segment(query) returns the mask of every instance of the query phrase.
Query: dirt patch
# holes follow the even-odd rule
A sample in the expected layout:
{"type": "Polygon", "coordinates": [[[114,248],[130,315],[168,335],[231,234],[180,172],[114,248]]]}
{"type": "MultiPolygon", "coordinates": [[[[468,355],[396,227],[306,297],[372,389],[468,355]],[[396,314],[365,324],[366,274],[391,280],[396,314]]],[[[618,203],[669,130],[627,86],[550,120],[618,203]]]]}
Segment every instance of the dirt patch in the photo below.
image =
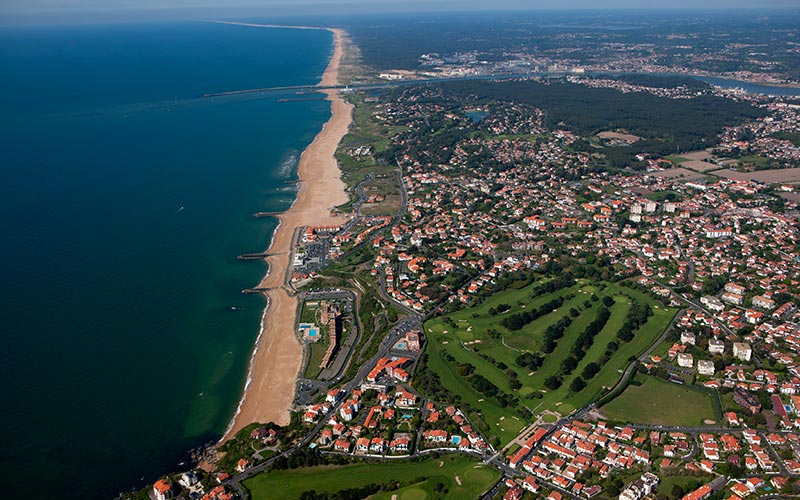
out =
{"type": "Polygon", "coordinates": [[[689,181],[705,178],[705,176],[697,172],[681,167],[676,167],[648,174],[653,176],[666,178],[671,180],[678,179],[689,181]]]}
{"type": "Polygon", "coordinates": [[[605,139],[617,140],[621,140],[626,142],[631,143],[635,142],[641,139],[640,137],[632,134],[623,133],[619,132],[608,131],[604,131],[597,134],[598,137],[605,139]]]}
{"type": "Polygon", "coordinates": [[[705,161],[699,160],[694,160],[681,163],[681,167],[693,170],[699,172],[705,172],[721,168],[721,166],[716,164],[705,161]]]}
{"type": "Polygon", "coordinates": [[[740,180],[744,180],[760,182],[767,184],[776,183],[796,183],[800,182],[800,168],[788,168],[784,169],[776,169],[751,172],[739,172],[728,169],[721,170],[713,173],[721,177],[740,180]]]}
{"type": "Polygon", "coordinates": [[[697,160],[704,161],[708,160],[712,156],[710,152],[706,150],[701,150],[685,153],[681,153],[679,156],[688,160],[697,160]]]}

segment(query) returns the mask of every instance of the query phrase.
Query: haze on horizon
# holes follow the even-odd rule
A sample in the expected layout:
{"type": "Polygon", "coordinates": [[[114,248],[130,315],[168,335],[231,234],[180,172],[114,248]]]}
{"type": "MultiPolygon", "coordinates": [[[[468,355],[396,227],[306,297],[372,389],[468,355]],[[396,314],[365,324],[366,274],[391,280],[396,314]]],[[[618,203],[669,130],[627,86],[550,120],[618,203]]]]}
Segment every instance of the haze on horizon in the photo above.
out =
{"type": "Polygon", "coordinates": [[[372,0],[146,0],[6,0],[0,3],[0,25],[48,23],[61,23],[190,18],[220,16],[272,16],[341,15],[367,13],[472,11],[503,10],[578,10],[663,9],[675,10],[724,9],[751,9],[756,10],[798,8],[797,0],[767,0],[761,3],[750,0],[709,0],[701,2],[694,0],[563,0],[557,3],[541,0],[498,0],[491,2],[480,0],[417,0],[376,2],[372,0]]]}

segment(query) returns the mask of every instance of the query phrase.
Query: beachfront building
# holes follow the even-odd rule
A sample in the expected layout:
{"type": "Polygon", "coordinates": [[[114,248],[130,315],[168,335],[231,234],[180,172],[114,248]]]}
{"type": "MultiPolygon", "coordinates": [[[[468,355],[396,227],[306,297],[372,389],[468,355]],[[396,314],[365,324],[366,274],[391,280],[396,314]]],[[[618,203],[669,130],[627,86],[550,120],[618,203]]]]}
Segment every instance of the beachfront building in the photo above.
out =
{"type": "Polygon", "coordinates": [[[300,323],[299,328],[299,332],[302,337],[304,341],[313,343],[318,342],[321,338],[320,330],[315,324],[309,323],[300,323]]]}
{"type": "Polygon", "coordinates": [[[168,500],[174,498],[174,493],[171,482],[166,479],[160,479],[154,484],[153,489],[153,493],[156,500],[168,500]]]}

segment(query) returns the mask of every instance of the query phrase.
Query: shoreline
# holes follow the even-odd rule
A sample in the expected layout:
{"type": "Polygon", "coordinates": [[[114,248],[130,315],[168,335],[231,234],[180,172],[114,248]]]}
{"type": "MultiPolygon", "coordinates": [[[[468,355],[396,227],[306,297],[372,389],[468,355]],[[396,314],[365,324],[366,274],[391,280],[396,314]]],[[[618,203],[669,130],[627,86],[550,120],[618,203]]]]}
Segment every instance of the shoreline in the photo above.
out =
{"type": "MultiPolygon", "coordinates": [[[[259,332],[253,347],[244,389],[235,413],[219,443],[227,441],[244,427],[253,422],[273,422],[279,425],[288,425],[298,376],[302,367],[303,347],[295,335],[297,300],[284,289],[286,275],[290,268],[289,258],[293,236],[298,227],[312,225],[339,225],[345,222],[345,217],[329,215],[333,207],[346,203],[349,199],[334,155],[340,141],[348,131],[352,120],[352,105],[348,103],[334,90],[320,90],[331,104],[331,115],[317,135],[301,154],[297,168],[299,189],[290,208],[278,216],[278,223],[266,252],[276,254],[266,258],[268,268],[258,287],[268,289],[259,332]]],[[[338,84],[339,68],[343,54],[343,30],[336,28],[266,25],[220,21],[214,22],[260,28],[323,29],[333,33],[333,53],[317,87],[338,84]]]]}

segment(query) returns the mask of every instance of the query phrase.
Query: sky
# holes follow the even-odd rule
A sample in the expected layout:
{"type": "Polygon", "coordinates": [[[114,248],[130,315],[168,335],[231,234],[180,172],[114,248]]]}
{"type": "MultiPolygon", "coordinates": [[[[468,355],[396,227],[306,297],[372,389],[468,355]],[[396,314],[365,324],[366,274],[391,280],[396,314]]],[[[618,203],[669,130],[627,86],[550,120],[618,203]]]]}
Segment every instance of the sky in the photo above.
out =
{"type": "Polygon", "coordinates": [[[111,19],[205,17],[212,16],[271,16],[319,14],[323,15],[377,12],[404,12],[492,10],[565,9],[719,9],[742,8],[758,9],[779,8],[799,8],[799,0],[655,0],[560,0],[556,2],[549,0],[0,0],[0,24],[12,24],[16,22],[57,21],[74,22],[78,20],[111,19]]]}

